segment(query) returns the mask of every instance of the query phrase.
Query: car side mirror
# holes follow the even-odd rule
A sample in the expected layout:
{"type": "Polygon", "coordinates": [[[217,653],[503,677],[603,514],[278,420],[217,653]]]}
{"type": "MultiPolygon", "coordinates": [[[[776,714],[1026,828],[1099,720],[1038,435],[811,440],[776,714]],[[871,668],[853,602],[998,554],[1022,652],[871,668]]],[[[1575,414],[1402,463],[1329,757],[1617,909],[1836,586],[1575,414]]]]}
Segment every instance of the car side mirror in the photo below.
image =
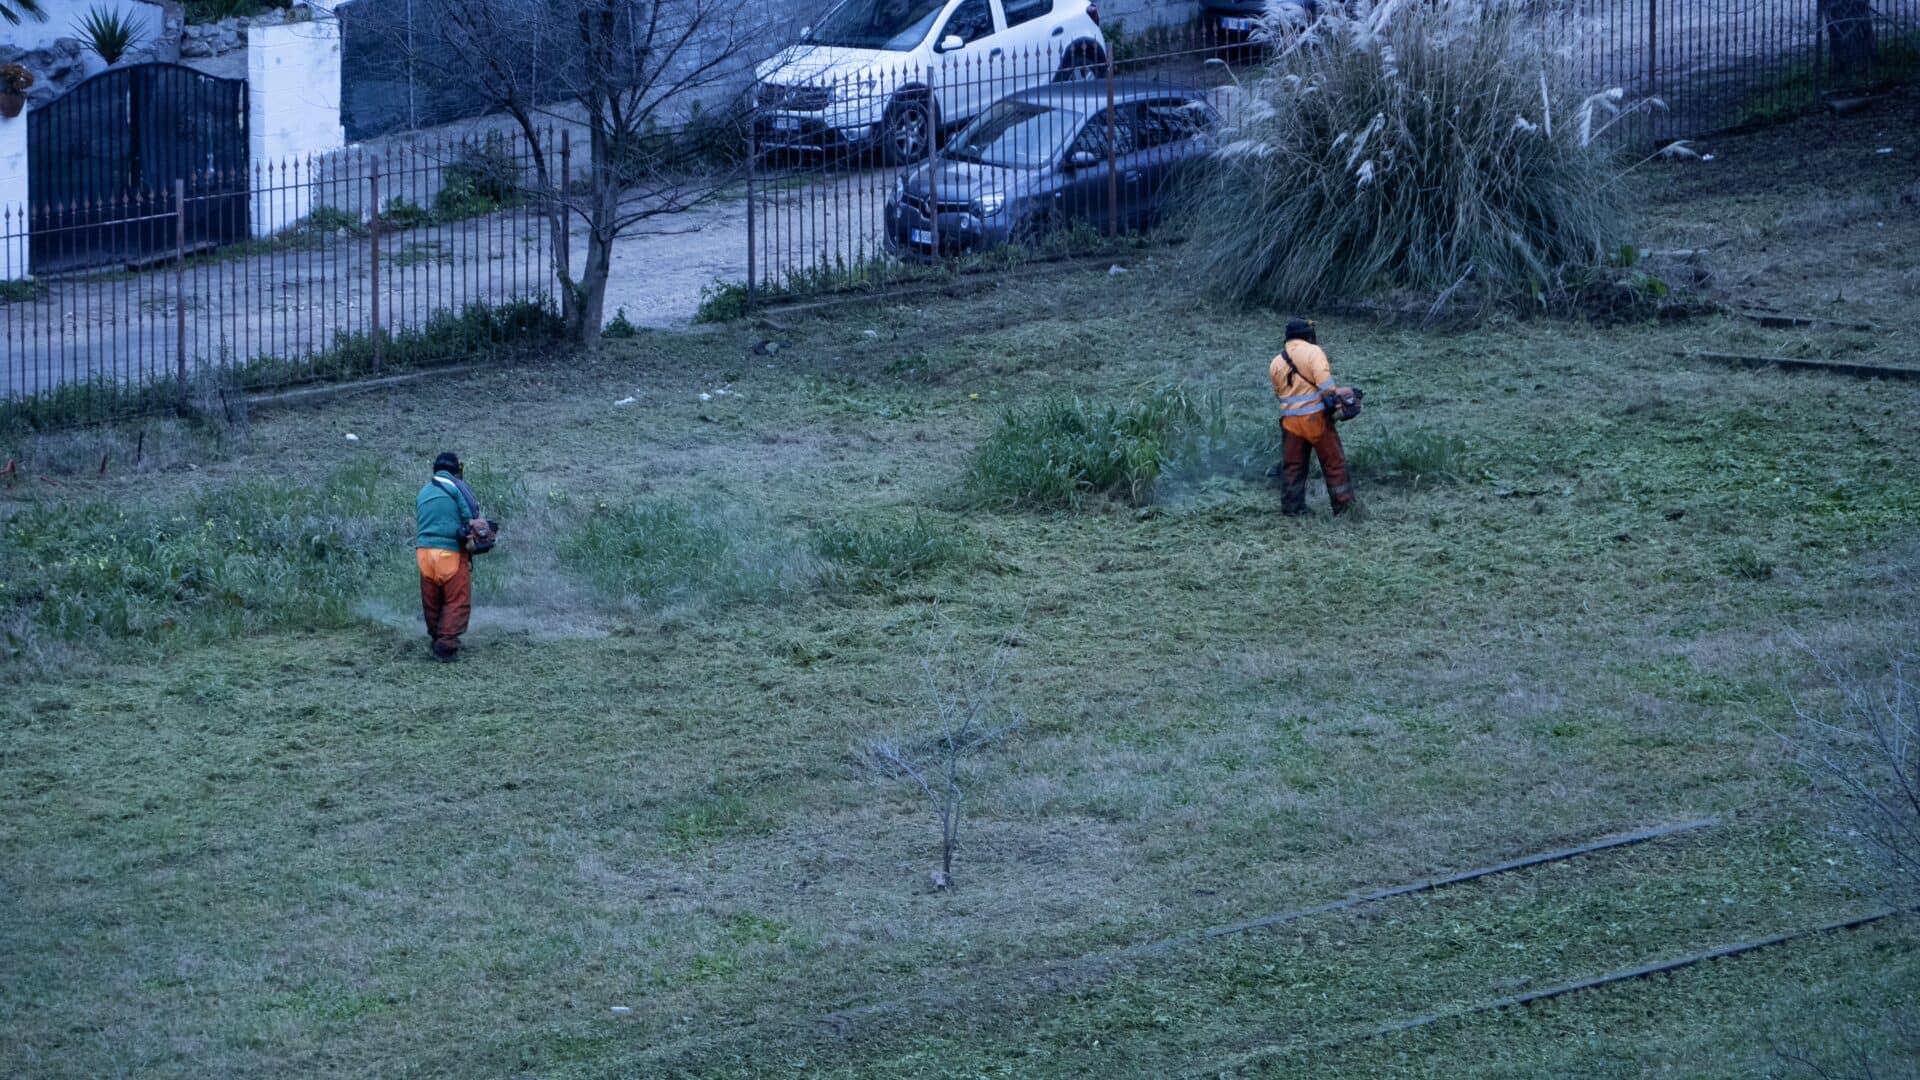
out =
{"type": "Polygon", "coordinates": [[[1068,170],[1077,170],[1097,166],[1101,160],[1099,156],[1091,151],[1079,150],[1071,153],[1066,163],[1068,170]]]}
{"type": "Polygon", "coordinates": [[[936,51],[943,53],[961,50],[965,47],[966,42],[959,35],[949,34],[940,39],[936,46],[936,51]]]}

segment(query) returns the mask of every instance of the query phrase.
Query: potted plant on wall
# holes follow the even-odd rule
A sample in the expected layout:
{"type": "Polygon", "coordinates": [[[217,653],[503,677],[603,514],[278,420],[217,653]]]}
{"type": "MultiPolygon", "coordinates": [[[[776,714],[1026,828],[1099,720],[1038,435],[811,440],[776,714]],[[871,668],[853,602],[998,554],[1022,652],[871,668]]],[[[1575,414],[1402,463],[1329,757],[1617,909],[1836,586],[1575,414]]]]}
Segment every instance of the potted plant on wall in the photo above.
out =
{"type": "Polygon", "coordinates": [[[13,118],[19,115],[25,104],[25,91],[34,84],[34,75],[19,64],[9,63],[0,66],[0,117],[13,118]]]}

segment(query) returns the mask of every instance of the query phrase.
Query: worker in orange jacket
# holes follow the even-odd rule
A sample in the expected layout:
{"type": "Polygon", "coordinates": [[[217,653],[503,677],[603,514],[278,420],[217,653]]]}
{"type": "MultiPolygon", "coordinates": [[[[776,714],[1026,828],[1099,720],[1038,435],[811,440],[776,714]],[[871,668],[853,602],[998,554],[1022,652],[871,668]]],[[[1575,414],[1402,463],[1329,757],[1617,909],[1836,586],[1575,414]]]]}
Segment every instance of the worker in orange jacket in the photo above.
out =
{"type": "Polygon", "coordinates": [[[1270,380],[1282,408],[1282,514],[1297,515],[1306,513],[1306,489],[1310,454],[1318,456],[1333,512],[1337,516],[1353,506],[1355,499],[1344,453],[1326,398],[1346,391],[1335,385],[1326,353],[1317,345],[1314,323],[1296,317],[1287,324],[1283,349],[1270,365],[1270,380]]]}

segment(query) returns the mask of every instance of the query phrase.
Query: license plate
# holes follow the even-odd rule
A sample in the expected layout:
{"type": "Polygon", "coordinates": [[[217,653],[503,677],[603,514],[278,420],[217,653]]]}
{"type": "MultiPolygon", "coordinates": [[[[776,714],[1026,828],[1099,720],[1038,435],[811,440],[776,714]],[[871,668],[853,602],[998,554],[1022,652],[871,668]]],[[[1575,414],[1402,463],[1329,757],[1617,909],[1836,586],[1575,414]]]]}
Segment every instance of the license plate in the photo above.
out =
{"type": "Polygon", "coordinates": [[[1250,18],[1230,17],[1222,17],[1220,21],[1223,29],[1234,31],[1252,31],[1255,27],[1255,20],[1250,18]]]}
{"type": "Polygon", "coordinates": [[[771,123],[772,129],[777,132],[784,132],[791,133],[801,131],[801,124],[798,119],[790,117],[773,117],[771,123]]]}
{"type": "Polygon", "coordinates": [[[934,244],[934,235],[932,231],[924,229],[910,229],[910,240],[912,243],[930,245],[934,244]]]}

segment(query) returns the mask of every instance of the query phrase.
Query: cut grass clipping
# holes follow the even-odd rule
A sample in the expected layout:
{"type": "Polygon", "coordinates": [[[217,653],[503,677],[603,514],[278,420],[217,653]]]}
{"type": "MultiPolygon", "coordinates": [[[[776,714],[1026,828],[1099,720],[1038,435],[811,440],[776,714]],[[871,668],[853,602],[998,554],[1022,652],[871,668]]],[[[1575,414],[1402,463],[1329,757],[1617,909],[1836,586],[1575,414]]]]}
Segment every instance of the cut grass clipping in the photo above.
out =
{"type": "Polygon", "coordinates": [[[1623,110],[1618,92],[1577,87],[1568,63],[1530,23],[1522,7],[1439,0],[1375,5],[1356,18],[1329,6],[1309,38],[1283,33],[1286,46],[1227,117],[1228,131],[1189,196],[1190,252],[1198,280],[1239,299],[1288,307],[1400,288],[1431,292],[1471,279],[1475,289],[1501,299],[1535,300],[1555,292],[1563,269],[1595,265],[1618,246],[1622,218],[1617,166],[1599,136],[1623,110]]]}

